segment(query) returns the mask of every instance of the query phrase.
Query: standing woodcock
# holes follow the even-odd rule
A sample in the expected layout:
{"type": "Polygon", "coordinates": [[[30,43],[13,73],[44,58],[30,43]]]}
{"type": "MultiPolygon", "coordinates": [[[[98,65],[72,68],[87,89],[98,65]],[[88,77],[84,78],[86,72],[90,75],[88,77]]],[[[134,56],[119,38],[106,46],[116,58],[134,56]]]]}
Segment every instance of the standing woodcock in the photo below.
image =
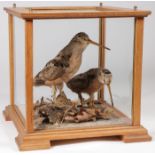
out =
{"type": "Polygon", "coordinates": [[[74,92],[78,94],[79,99],[80,99],[82,105],[84,102],[84,100],[82,96],[82,93],[85,93],[89,95],[90,97],[90,102],[91,106],[94,106],[94,93],[100,89],[103,84],[107,85],[108,87],[109,92],[112,105],[113,107],[113,100],[111,91],[111,87],[110,86],[112,78],[112,74],[108,69],[95,68],[88,70],[89,71],[77,75],[67,82],[67,86],[74,92]]]}
{"type": "MultiPolygon", "coordinates": [[[[72,39],[58,54],[54,59],[50,60],[40,72],[35,76],[34,81],[34,86],[41,86],[45,85],[46,86],[53,87],[54,91],[54,93],[53,95],[55,99],[56,95],[56,91],[58,88],[61,94],[63,87],[63,85],[64,81],[65,83],[69,81],[79,69],[82,62],[82,56],[83,52],[90,43],[95,45],[100,46],[99,44],[91,40],[87,34],[83,32],[79,32],[81,33],[76,34],[72,39]]],[[[108,50],[109,50],[109,48],[105,47],[102,47],[108,50]]]]}

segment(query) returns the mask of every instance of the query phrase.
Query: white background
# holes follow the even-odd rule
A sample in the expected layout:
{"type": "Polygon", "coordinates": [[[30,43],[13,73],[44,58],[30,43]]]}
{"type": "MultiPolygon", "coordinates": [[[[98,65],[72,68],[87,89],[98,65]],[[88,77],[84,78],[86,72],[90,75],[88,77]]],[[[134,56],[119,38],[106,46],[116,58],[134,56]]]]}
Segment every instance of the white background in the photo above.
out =
{"type": "MultiPolygon", "coordinates": [[[[155,56],[154,47],[155,33],[154,29],[155,25],[155,2],[104,2],[104,5],[119,6],[133,8],[134,5],[137,5],[139,9],[147,9],[152,11],[152,15],[146,18],[145,22],[144,43],[143,74],[142,97],[142,123],[149,131],[150,135],[154,138],[155,136],[155,116],[154,111],[155,107],[154,103],[155,95],[155,64],[154,60],[155,56]]],[[[56,152],[67,152],[65,153],[74,152],[126,152],[155,152],[154,147],[155,143],[153,138],[153,141],[144,143],[125,144],[121,142],[118,142],[99,140],[83,142],[77,142],[72,144],[58,145],[45,152],[53,153],[56,152]]],[[[128,42],[123,41],[131,37],[132,27],[129,23],[125,22],[125,28],[131,28],[131,30],[125,32],[120,25],[116,22],[112,22],[107,26],[114,27],[114,29],[107,28],[107,43],[110,48],[112,48],[112,52],[106,55],[109,60],[108,67],[113,68],[110,59],[116,55],[121,55],[119,59],[125,60],[122,62],[127,62],[128,65],[123,65],[128,67],[124,67],[122,73],[128,76],[123,80],[131,80],[129,72],[126,70],[131,68],[132,61],[128,62],[128,58],[131,56],[130,52],[133,49],[126,43],[132,44],[132,40],[128,40],[128,42]],[[121,40],[119,37],[119,31],[114,35],[119,38],[113,39],[113,33],[117,28],[122,30],[120,35],[125,37],[122,39],[122,47],[121,44],[121,40]],[[113,44],[114,40],[118,41],[118,43],[113,44]],[[129,53],[127,55],[122,53],[129,53]]],[[[9,72],[8,39],[8,27],[7,14],[3,11],[3,7],[11,6],[13,2],[0,2],[0,22],[1,20],[0,29],[0,72],[1,70],[0,83],[1,88],[0,95],[0,104],[2,110],[9,102],[9,72]]],[[[17,148],[14,142],[14,138],[17,134],[11,122],[5,122],[0,114],[1,121],[0,128],[0,151],[17,152],[17,148]]],[[[100,3],[98,2],[37,2],[16,2],[17,6],[35,6],[62,5],[97,5],[100,3]]],[[[71,29],[69,33],[63,32],[64,26],[60,32],[60,33],[57,33],[55,46],[51,48],[56,51],[62,47],[68,42],[70,38],[76,31],[72,30],[71,29]],[[60,40],[61,32],[65,36],[60,40]]],[[[89,25],[86,24],[87,32],[93,40],[97,41],[98,37],[96,29],[89,28],[89,25]]],[[[93,54],[93,50],[97,52],[97,48],[93,46],[89,47],[87,53],[89,53],[90,59],[94,58],[96,54],[93,54]]],[[[46,49],[47,52],[50,48],[50,44],[41,48],[41,43],[40,46],[35,48],[38,50],[36,51],[46,49]]],[[[89,67],[95,66],[91,60],[92,63],[88,63],[83,65],[83,70],[85,70],[89,67]]],[[[22,33],[21,35],[20,42],[15,42],[22,50],[22,33]]],[[[47,60],[46,56],[42,58],[44,58],[44,62],[40,63],[40,67],[45,64],[47,60]]],[[[38,63],[35,72],[39,71],[38,63]]],[[[94,23],[94,28],[98,28],[94,21],[93,25],[94,23]]],[[[49,28],[48,23],[44,28],[49,28]]],[[[127,94],[130,90],[124,90],[127,94]]],[[[114,69],[112,72],[118,74],[114,69]]],[[[78,31],[82,30],[79,27],[78,31]]],[[[122,69],[120,67],[119,73],[122,69]]],[[[59,27],[56,24],[55,27],[59,27]]],[[[22,30],[17,30],[22,32],[22,30]]],[[[39,34],[43,37],[41,33],[39,34]]],[[[35,152],[38,154],[38,151],[35,152]]],[[[44,153],[42,150],[41,153],[44,153]]]]}

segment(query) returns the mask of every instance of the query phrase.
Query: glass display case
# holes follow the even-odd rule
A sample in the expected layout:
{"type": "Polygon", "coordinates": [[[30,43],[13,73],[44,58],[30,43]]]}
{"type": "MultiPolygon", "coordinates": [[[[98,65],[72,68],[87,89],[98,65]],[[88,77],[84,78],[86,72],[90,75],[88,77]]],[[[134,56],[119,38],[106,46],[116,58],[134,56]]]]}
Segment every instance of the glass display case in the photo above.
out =
{"type": "Polygon", "coordinates": [[[6,107],[4,113],[5,119],[13,121],[19,133],[16,140],[20,150],[26,150],[50,148],[50,141],[59,140],[96,137],[113,136],[119,136],[124,142],[145,141],[152,140],[145,128],[141,126],[140,120],[141,94],[141,81],[143,41],[144,17],[147,17],[151,12],[146,10],[130,9],[101,6],[90,7],[41,7],[23,8],[19,7],[5,8],[5,10],[8,14],[9,18],[9,35],[10,69],[10,105],[6,107]]]}

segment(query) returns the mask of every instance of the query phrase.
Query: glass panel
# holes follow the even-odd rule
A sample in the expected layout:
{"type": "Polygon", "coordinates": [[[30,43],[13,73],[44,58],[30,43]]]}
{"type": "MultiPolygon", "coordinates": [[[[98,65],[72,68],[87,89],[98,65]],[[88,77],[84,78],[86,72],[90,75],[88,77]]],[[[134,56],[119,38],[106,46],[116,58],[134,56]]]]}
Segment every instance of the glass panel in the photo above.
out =
{"type": "MultiPolygon", "coordinates": [[[[106,28],[107,30],[106,37],[106,41],[111,48],[111,52],[106,54],[106,67],[112,71],[113,77],[111,86],[112,88],[113,98],[115,107],[121,111],[130,118],[131,118],[132,104],[132,85],[133,65],[133,53],[134,23],[134,19],[132,18],[124,18],[122,19],[107,19],[107,24],[106,28]]],[[[107,99],[109,99],[107,89],[105,93],[107,99]]]]}
{"type": "Polygon", "coordinates": [[[34,64],[33,69],[34,73],[34,89],[33,87],[34,94],[35,116],[34,120],[35,124],[35,129],[64,128],[90,127],[120,125],[128,125],[129,121],[122,113],[115,109],[116,107],[117,108],[124,113],[131,116],[131,100],[132,102],[131,93],[132,91],[131,86],[132,82],[133,36],[133,23],[129,20],[118,20],[107,19],[107,40],[105,45],[112,49],[109,53],[106,49],[106,68],[112,72],[113,77],[111,87],[113,100],[115,108],[111,107],[110,104],[109,94],[105,87],[105,101],[97,101],[97,91],[101,86],[104,81],[105,84],[105,76],[110,79],[109,73],[104,70],[96,69],[77,77],[70,81],[72,77],[80,73],[84,73],[90,69],[98,67],[98,47],[91,44],[84,50],[79,70],[75,72],[73,76],[69,75],[76,69],[75,65],[78,60],[79,53],[77,56],[76,51],[84,46],[83,42],[89,39],[83,33],[84,41],[80,37],[76,37],[70,42],[70,41],[77,33],[84,32],[90,36],[88,37],[94,41],[99,42],[99,19],[71,19],[69,20],[40,20],[34,21],[34,64]],[[63,93],[59,96],[59,88],[62,78],[65,82],[69,80],[68,87],[65,84],[63,90],[67,97],[65,97],[63,93]],[[65,57],[62,58],[60,54],[52,63],[45,66],[45,64],[55,57],[62,50],[66,52],[65,57]],[[80,100],[80,96],[76,95],[81,91],[90,94],[95,94],[94,100],[90,96],[82,93],[84,100],[80,100]],[[53,96],[52,87],[56,82],[57,86],[57,94],[55,98],[53,96]],[[72,55],[67,56],[72,50],[75,55],[75,59],[72,61],[72,55]],[[69,44],[65,50],[64,48],[68,43],[69,44]],[[74,46],[69,45],[71,42],[74,46]],[[128,65],[124,64],[128,61],[128,65]],[[43,70],[44,66],[47,70],[43,70]],[[71,67],[74,66],[72,71],[71,67]],[[63,73],[67,71],[67,74],[63,73]],[[80,104],[82,101],[82,107],[80,104]],[[95,104],[93,108],[93,103],[95,104]],[[57,69],[53,71],[57,67],[57,69]]]}
{"type": "Polygon", "coordinates": [[[20,111],[25,118],[25,115],[25,82],[25,39],[24,35],[25,33],[24,28],[25,28],[24,24],[24,20],[22,20],[18,18],[14,17],[14,46],[15,66],[15,103],[20,110],[20,111]]]}

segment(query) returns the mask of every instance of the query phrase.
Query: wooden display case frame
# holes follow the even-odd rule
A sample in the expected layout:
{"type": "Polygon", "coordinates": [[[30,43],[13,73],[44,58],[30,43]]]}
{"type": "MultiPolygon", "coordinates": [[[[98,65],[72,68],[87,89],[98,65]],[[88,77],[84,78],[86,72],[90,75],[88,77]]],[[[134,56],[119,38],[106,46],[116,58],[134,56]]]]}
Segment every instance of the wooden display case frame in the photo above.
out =
{"type": "MultiPolygon", "coordinates": [[[[18,145],[20,150],[24,150],[41,149],[50,148],[51,144],[51,141],[59,140],[72,139],[88,138],[95,137],[118,136],[125,142],[148,141],[152,140],[147,131],[140,123],[141,99],[141,90],[142,68],[143,37],[144,21],[144,17],[146,17],[152,12],[145,10],[131,9],[112,7],[103,6],[100,3],[100,6],[82,7],[84,6],[64,7],[40,7],[24,8],[13,6],[15,7],[5,8],[3,9],[8,13],[9,27],[9,41],[10,63],[10,105],[5,108],[4,115],[6,120],[12,120],[17,128],[19,134],[16,138],[16,142],[18,145]],[[33,61],[33,20],[52,19],[63,19],[86,18],[99,18],[99,41],[102,46],[105,42],[105,18],[122,18],[126,17],[133,17],[135,21],[134,32],[134,49],[133,80],[132,103],[132,125],[126,125],[106,127],[80,128],[72,129],[64,129],[35,131],[33,127],[33,61]],[[21,18],[25,21],[25,68],[26,104],[26,119],[24,119],[21,113],[18,108],[15,104],[15,97],[14,90],[15,86],[14,79],[14,24],[13,20],[14,16],[21,18]]],[[[99,66],[104,68],[105,56],[103,48],[99,48],[99,66]]],[[[104,87],[98,92],[98,98],[104,100],[104,87]]]]}

